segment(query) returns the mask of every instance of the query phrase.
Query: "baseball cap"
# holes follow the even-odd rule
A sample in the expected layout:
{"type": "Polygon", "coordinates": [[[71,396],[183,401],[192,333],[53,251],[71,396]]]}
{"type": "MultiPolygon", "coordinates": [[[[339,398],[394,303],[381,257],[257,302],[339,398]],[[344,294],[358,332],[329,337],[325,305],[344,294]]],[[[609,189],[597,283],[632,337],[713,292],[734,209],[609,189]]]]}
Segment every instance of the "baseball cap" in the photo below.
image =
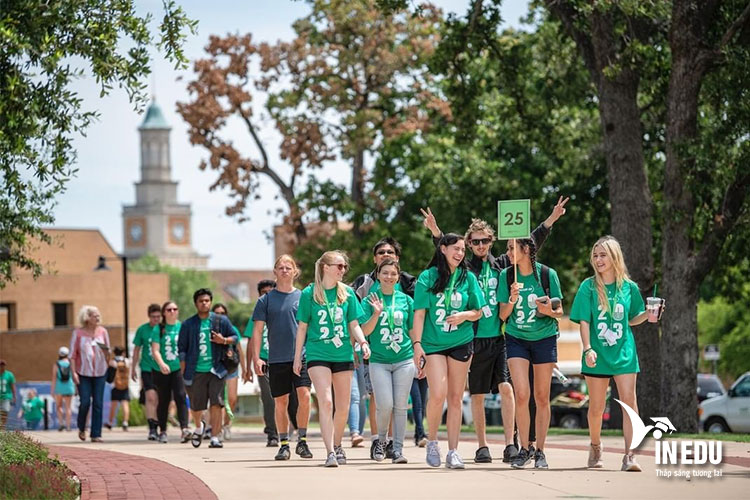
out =
{"type": "Polygon", "coordinates": [[[58,351],[59,356],[67,356],[69,355],[69,351],[68,347],[64,346],[61,346],[58,351]]]}

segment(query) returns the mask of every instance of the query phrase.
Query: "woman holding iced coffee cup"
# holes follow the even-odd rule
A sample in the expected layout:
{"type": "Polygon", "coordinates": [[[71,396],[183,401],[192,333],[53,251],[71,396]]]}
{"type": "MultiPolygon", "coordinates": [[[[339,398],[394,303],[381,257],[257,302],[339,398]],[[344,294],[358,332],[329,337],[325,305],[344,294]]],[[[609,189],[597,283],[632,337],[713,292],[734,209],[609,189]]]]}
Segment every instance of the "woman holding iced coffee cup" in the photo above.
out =
{"type": "MultiPolygon", "coordinates": [[[[591,441],[588,460],[588,468],[603,468],[601,438],[602,416],[605,408],[606,392],[610,378],[614,377],[621,401],[637,412],[636,389],[636,377],[640,370],[633,333],[631,327],[647,321],[657,322],[663,310],[663,299],[648,298],[655,306],[649,315],[638,287],[629,277],[620,245],[611,235],[599,239],[592,248],[590,262],[595,274],[583,281],[575,297],[570,317],[572,321],[579,323],[583,346],[582,373],[586,378],[589,394],[588,422],[591,441]]],[[[629,418],[623,420],[625,448],[621,471],[641,471],[632,451],[628,449],[633,431],[629,418]]]]}

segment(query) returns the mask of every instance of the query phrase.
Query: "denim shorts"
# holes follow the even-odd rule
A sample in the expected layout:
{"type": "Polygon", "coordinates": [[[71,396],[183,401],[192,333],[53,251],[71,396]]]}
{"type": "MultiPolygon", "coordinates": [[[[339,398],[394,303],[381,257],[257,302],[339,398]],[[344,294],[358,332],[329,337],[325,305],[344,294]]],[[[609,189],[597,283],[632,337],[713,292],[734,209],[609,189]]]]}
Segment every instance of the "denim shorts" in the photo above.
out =
{"type": "Polygon", "coordinates": [[[533,341],[520,339],[506,333],[506,342],[507,358],[522,358],[527,360],[534,364],[557,363],[557,336],[553,335],[539,340],[533,341]]]}

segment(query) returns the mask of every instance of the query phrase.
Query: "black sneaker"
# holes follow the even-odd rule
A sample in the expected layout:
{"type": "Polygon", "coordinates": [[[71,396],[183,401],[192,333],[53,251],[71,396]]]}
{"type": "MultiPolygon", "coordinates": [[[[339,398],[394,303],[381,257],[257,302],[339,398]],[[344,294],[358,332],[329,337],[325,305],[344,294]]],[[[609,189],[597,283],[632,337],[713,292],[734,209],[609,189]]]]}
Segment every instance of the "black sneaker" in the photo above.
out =
{"type": "Polygon", "coordinates": [[[383,446],[383,443],[378,440],[375,446],[373,455],[373,459],[378,462],[379,462],[385,459],[385,446],[383,446]]]}
{"type": "Polygon", "coordinates": [[[547,463],[545,454],[544,454],[543,450],[536,450],[534,454],[534,459],[535,463],[534,465],[535,469],[549,469],[548,463],[547,463]]]}
{"type": "MultiPolygon", "coordinates": [[[[112,425],[109,423],[104,423],[103,425],[106,429],[111,430],[112,430],[112,425]]],[[[59,429],[62,430],[62,429],[63,428],[59,429]]]]}
{"type": "Polygon", "coordinates": [[[151,441],[157,441],[158,439],[158,435],[156,429],[151,429],[148,434],[148,440],[151,441]]]}
{"type": "Polygon", "coordinates": [[[373,460],[375,460],[375,451],[377,444],[379,441],[377,438],[372,441],[370,451],[370,458],[373,460]]]}
{"type": "Polygon", "coordinates": [[[277,438],[272,436],[270,437],[268,437],[266,447],[275,447],[279,446],[279,442],[277,438]]]}
{"type": "Polygon", "coordinates": [[[296,446],[295,453],[302,458],[313,458],[313,454],[310,450],[306,440],[298,441],[296,446]]]}
{"type": "Polygon", "coordinates": [[[476,450],[474,461],[476,463],[492,463],[492,458],[489,451],[488,447],[484,446],[476,450]]]}
{"type": "Polygon", "coordinates": [[[393,459],[394,458],[393,453],[393,444],[394,446],[393,440],[389,440],[385,448],[385,458],[389,459],[393,459]]]}
{"type": "Polygon", "coordinates": [[[511,463],[511,467],[515,469],[520,469],[524,468],[527,464],[531,462],[532,458],[532,455],[528,449],[522,448],[521,449],[516,457],[511,463]]]}
{"type": "Polygon", "coordinates": [[[289,445],[281,445],[278,452],[277,453],[274,458],[275,460],[280,461],[285,460],[289,460],[291,455],[289,445]]]}
{"type": "Polygon", "coordinates": [[[517,445],[512,444],[505,447],[503,454],[503,463],[511,463],[515,459],[519,452],[517,445]]]}
{"type": "Polygon", "coordinates": [[[203,441],[204,440],[210,440],[212,436],[212,431],[211,427],[207,427],[204,425],[203,441]]]}

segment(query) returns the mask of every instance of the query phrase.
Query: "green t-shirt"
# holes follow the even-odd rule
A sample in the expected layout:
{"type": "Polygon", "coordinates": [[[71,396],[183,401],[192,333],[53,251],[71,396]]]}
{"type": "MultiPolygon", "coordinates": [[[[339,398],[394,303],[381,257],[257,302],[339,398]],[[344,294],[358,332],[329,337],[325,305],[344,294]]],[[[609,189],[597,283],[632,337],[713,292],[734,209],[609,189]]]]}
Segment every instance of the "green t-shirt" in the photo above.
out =
{"type": "Polygon", "coordinates": [[[23,406],[23,416],[24,420],[33,422],[34,421],[38,421],[42,419],[43,415],[44,402],[37,396],[32,399],[24,401],[23,406]]]}
{"type": "Polygon", "coordinates": [[[305,322],[308,326],[305,344],[307,361],[353,362],[353,349],[350,341],[349,322],[358,320],[362,315],[362,309],[354,292],[351,288],[347,287],[348,296],[345,302],[337,305],[336,287],[326,290],[327,304],[319,304],[313,300],[313,283],[302,291],[300,298],[296,319],[300,322],[305,322]]]}
{"type": "Polygon", "coordinates": [[[426,355],[468,343],[473,340],[474,335],[472,322],[466,321],[457,326],[451,327],[444,322],[447,316],[457,312],[480,309],[486,305],[485,299],[476,276],[466,269],[464,279],[458,281],[459,269],[455,271],[451,279],[454,283],[450,299],[446,301],[445,295],[451,287],[449,282],[444,293],[433,294],[431,289],[438,276],[437,267],[432,267],[420,273],[415,287],[414,310],[426,309],[426,312],[421,342],[426,355]]]}
{"type": "Polygon", "coordinates": [[[591,277],[582,282],[575,297],[570,316],[571,320],[577,323],[584,321],[590,324],[590,345],[597,354],[597,365],[592,368],[585,364],[585,357],[582,357],[582,373],[603,375],[615,375],[640,372],[634,336],[629,323],[631,319],[645,311],[643,299],[637,285],[633,281],[625,280],[621,289],[617,289],[616,283],[605,285],[609,304],[609,310],[604,310],[599,303],[595,280],[591,277]]]}
{"type": "Polygon", "coordinates": [[[134,346],[139,346],[143,349],[141,349],[139,365],[142,371],[159,371],[159,367],[153,359],[151,351],[151,344],[154,334],[159,335],[159,326],[158,324],[152,327],[148,322],[138,327],[133,342],[134,346]]]}
{"type": "Polygon", "coordinates": [[[181,323],[178,321],[173,325],[166,324],[164,328],[164,333],[162,336],[158,327],[152,337],[152,342],[159,344],[159,349],[162,359],[168,366],[171,373],[180,369],[180,363],[178,353],[178,340],[181,323]]]}
{"type": "Polygon", "coordinates": [[[485,338],[500,337],[502,334],[502,323],[499,316],[498,290],[500,271],[492,268],[486,260],[482,266],[478,279],[479,285],[483,292],[489,311],[489,316],[485,314],[484,309],[482,316],[479,320],[476,335],[477,338],[485,338]]]}
{"type": "MultiPolygon", "coordinates": [[[[517,280],[522,285],[517,302],[506,322],[506,333],[520,339],[532,341],[540,340],[557,334],[557,320],[548,316],[537,316],[537,305],[535,300],[546,295],[541,283],[541,264],[536,264],[539,281],[538,283],[533,273],[526,275],[522,275],[519,268],[517,280]]],[[[509,303],[509,290],[507,284],[507,277],[509,268],[503,270],[499,278],[500,284],[498,290],[498,301],[502,303],[509,303]]],[[[563,298],[558,276],[555,270],[550,267],[549,271],[550,285],[550,298],[563,298]]]]}
{"type": "MultiPolygon", "coordinates": [[[[259,356],[261,360],[266,361],[268,360],[268,351],[269,347],[268,340],[268,332],[267,325],[264,324],[262,335],[261,348],[259,356]]],[[[251,341],[252,337],[253,325],[254,323],[251,317],[248,321],[243,335],[251,341]]]]}
{"type": "Polygon", "coordinates": [[[210,318],[202,319],[200,324],[199,339],[199,353],[196,368],[196,373],[205,373],[210,372],[213,366],[212,357],[212,348],[210,340],[211,322],[211,316],[208,317],[210,318]]]}
{"type": "Polygon", "coordinates": [[[15,383],[15,378],[13,373],[7,370],[0,374],[0,400],[13,400],[13,394],[12,387],[15,383]]]}
{"type": "MultiPolygon", "coordinates": [[[[413,348],[409,333],[413,325],[413,299],[402,292],[396,291],[391,295],[385,296],[381,293],[378,294],[384,306],[375,328],[369,337],[371,352],[370,362],[389,364],[398,363],[410,359],[413,355],[413,348]]],[[[373,311],[370,301],[366,298],[361,304],[363,313],[360,323],[365,323],[371,318],[373,311]]]]}

